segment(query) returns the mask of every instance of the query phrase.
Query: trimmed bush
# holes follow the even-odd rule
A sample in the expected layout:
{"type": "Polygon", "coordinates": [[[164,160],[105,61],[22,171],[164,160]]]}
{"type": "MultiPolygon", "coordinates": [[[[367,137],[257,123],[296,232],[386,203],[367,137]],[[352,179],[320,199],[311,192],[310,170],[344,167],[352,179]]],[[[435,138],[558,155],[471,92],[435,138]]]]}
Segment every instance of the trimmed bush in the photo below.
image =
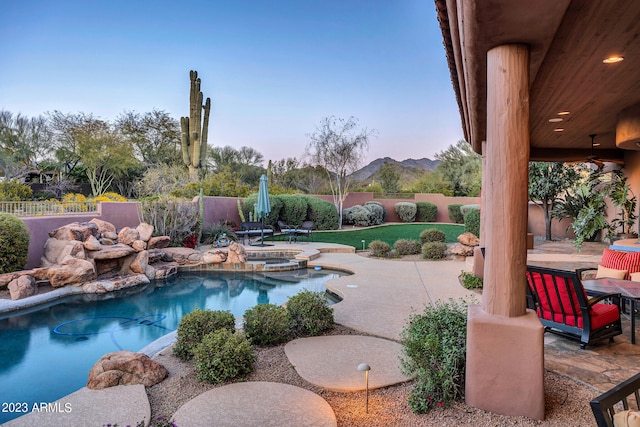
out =
{"type": "Polygon", "coordinates": [[[468,212],[464,217],[465,231],[473,234],[477,237],[480,237],[480,211],[477,209],[473,209],[468,211],[468,212]]]}
{"type": "Polygon", "coordinates": [[[437,207],[435,204],[428,202],[417,202],[416,205],[417,209],[416,216],[416,222],[435,222],[437,214],[437,207]]]}
{"type": "Polygon", "coordinates": [[[411,202],[399,202],[395,204],[395,210],[397,214],[401,221],[407,223],[416,221],[415,220],[417,209],[416,204],[411,202]]]}
{"type": "Polygon", "coordinates": [[[426,259],[433,260],[437,260],[445,258],[446,251],[447,247],[445,243],[441,242],[426,242],[422,247],[422,257],[426,259]]]}
{"type": "Polygon", "coordinates": [[[15,179],[11,179],[11,180],[0,182],[0,201],[28,201],[33,199],[33,193],[31,188],[27,184],[22,183],[15,179]]]}
{"type": "Polygon", "coordinates": [[[254,370],[253,365],[256,358],[251,345],[244,333],[233,333],[225,328],[205,335],[194,351],[194,361],[198,380],[213,384],[217,384],[249,374],[254,370]]]}
{"type": "Polygon", "coordinates": [[[273,304],[260,304],[250,309],[246,310],[244,314],[244,330],[250,341],[254,344],[263,346],[279,344],[287,340],[289,336],[290,318],[286,308],[282,306],[277,306],[273,304]]]}
{"type": "Polygon", "coordinates": [[[464,301],[451,301],[434,306],[427,306],[422,314],[417,314],[410,317],[401,334],[401,342],[403,346],[403,354],[400,359],[401,369],[405,375],[416,376],[415,384],[409,398],[409,402],[414,412],[425,413],[437,406],[450,406],[453,402],[462,398],[464,393],[465,375],[467,307],[464,301]]]}
{"type": "MultiPolygon", "coordinates": [[[[269,195],[271,210],[268,216],[264,220],[265,225],[275,226],[280,217],[283,206],[283,203],[281,197],[277,195],[269,195]]],[[[254,193],[245,198],[242,203],[242,209],[246,220],[259,221],[255,216],[255,212],[254,211],[257,204],[258,194],[254,193]]]]}
{"type": "Polygon", "coordinates": [[[463,204],[452,204],[448,205],[448,213],[450,220],[454,223],[458,224],[462,224],[464,220],[463,216],[460,209],[462,205],[463,204]]]}
{"type": "Polygon", "coordinates": [[[369,243],[368,247],[371,251],[371,255],[377,257],[388,257],[391,251],[391,246],[386,242],[379,240],[374,240],[369,243]]]}
{"type": "Polygon", "coordinates": [[[384,218],[386,213],[384,207],[380,203],[376,202],[368,202],[363,205],[370,213],[370,225],[379,225],[384,222],[384,218]]]}
{"type": "Polygon", "coordinates": [[[30,237],[29,231],[25,223],[19,218],[7,213],[0,213],[0,274],[8,273],[23,270],[27,262],[30,237]]]}
{"type": "Polygon", "coordinates": [[[304,221],[305,221],[308,215],[308,206],[307,197],[292,195],[280,195],[279,197],[282,202],[282,208],[280,212],[280,219],[287,224],[295,225],[299,225],[304,221]]]}
{"type": "Polygon", "coordinates": [[[373,225],[374,219],[371,211],[365,207],[361,205],[355,205],[345,211],[343,208],[343,221],[346,220],[346,224],[351,224],[359,226],[368,226],[373,225]]]}
{"type": "Polygon", "coordinates": [[[472,274],[466,272],[462,272],[461,277],[461,281],[463,286],[467,289],[474,289],[483,287],[483,279],[479,277],[472,274]]]}
{"type": "Polygon", "coordinates": [[[307,199],[309,208],[308,215],[309,220],[313,221],[316,230],[334,230],[338,229],[338,213],[337,209],[333,203],[314,197],[308,197],[307,199]]]}
{"type": "Polygon", "coordinates": [[[182,360],[188,360],[192,358],[194,350],[202,340],[204,336],[210,333],[221,329],[225,329],[232,332],[235,330],[235,318],[231,312],[218,310],[214,311],[197,309],[183,316],[178,326],[177,333],[177,340],[174,349],[174,354],[182,360]]]}
{"type": "Polygon", "coordinates": [[[369,202],[365,202],[364,206],[367,207],[370,205],[374,205],[379,206],[382,210],[382,217],[380,223],[382,223],[385,221],[387,213],[386,209],[382,203],[375,201],[367,201],[369,202]]]}
{"type": "Polygon", "coordinates": [[[460,208],[461,213],[463,217],[469,212],[472,210],[478,210],[480,209],[480,205],[478,204],[468,204],[466,205],[462,205],[460,208]]]}
{"type": "Polygon", "coordinates": [[[395,252],[398,256],[419,254],[421,251],[421,244],[419,241],[411,239],[398,239],[394,244],[394,248],[395,252]]]}
{"type": "Polygon", "coordinates": [[[433,228],[423,230],[420,234],[420,239],[421,243],[434,242],[446,242],[446,234],[441,230],[433,228]]]}
{"type": "Polygon", "coordinates": [[[316,336],[333,327],[334,320],[333,313],[333,309],[327,305],[326,294],[319,292],[313,292],[308,290],[304,290],[289,299],[286,305],[291,321],[291,332],[296,336],[316,336]]]}

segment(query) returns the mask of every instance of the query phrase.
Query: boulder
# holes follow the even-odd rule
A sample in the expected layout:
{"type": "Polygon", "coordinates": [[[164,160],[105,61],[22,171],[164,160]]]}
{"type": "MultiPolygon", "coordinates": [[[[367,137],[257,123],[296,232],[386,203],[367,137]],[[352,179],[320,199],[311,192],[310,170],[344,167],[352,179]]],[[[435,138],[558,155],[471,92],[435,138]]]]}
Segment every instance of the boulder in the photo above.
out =
{"type": "Polygon", "coordinates": [[[126,258],[123,263],[121,271],[122,274],[144,274],[149,260],[149,255],[146,250],[131,255],[126,258]]]}
{"type": "Polygon", "coordinates": [[[137,252],[138,252],[142,251],[146,249],[147,243],[143,240],[135,240],[135,241],[131,243],[131,247],[137,252]]]}
{"type": "Polygon", "coordinates": [[[168,236],[157,236],[149,239],[147,246],[147,249],[160,249],[169,247],[170,239],[168,236]]]}
{"type": "Polygon", "coordinates": [[[125,385],[142,384],[147,387],[153,386],[167,377],[168,373],[167,369],[147,356],[141,353],[136,353],[129,351],[120,351],[106,354],[94,365],[90,371],[87,386],[90,389],[102,389],[119,385],[125,385]]]}
{"type": "Polygon", "coordinates": [[[64,259],[71,257],[83,259],[86,259],[84,246],[81,241],[73,240],[59,240],[55,238],[50,238],[45,242],[43,256],[41,259],[41,265],[44,267],[49,267],[60,263],[64,259]]]}
{"type": "Polygon", "coordinates": [[[114,241],[114,242],[117,241],[118,235],[116,232],[113,232],[110,231],[102,233],[102,237],[114,241]]]}
{"type": "Polygon", "coordinates": [[[94,236],[98,234],[98,228],[96,224],[89,222],[82,223],[74,222],[49,232],[49,237],[61,240],[75,240],[83,242],[90,236],[94,236]]]}
{"type": "Polygon", "coordinates": [[[124,289],[144,284],[149,284],[150,280],[143,274],[137,274],[133,275],[127,275],[95,280],[87,282],[82,285],[83,292],[89,294],[101,294],[117,290],[124,289]]]}
{"type": "Polygon", "coordinates": [[[472,256],[474,252],[474,247],[470,246],[467,246],[460,243],[456,243],[454,244],[449,246],[448,251],[454,255],[467,257],[468,256],[472,256]]]}
{"type": "Polygon", "coordinates": [[[37,293],[37,289],[36,280],[31,276],[27,275],[23,275],[13,280],[8,284],[8,288],[10,292],[11,299],[16,300],[32,296],[37,293]]]}
{"type": "Polygon", "coordinates": [[[100,250],[102,246],[100,242],[94,235],[90,236],[84,241],[83,245],[86,250],[91,251],[95,251],[100,250]]]}
{"type": "Polygon", "coordinates": [[[110,259],[106,260],[99,260],[95,261],[96,267],[96,272],[98,277],[105,275],[112,275],[118,273],[121,269],[121,262],[117,259],[110,259]]]}
{"type": "Polygon", "coordinates": [[[112,259],[116,259],[125,257],[135,252],[135,250],[129,246],[124,244],[119,243],[114,245],[110,246],[103,247],[100,251],[90,252],[88,254],[90,259],[99,260],[112,259]]]}
{"type": "Polygon", "coordinates": [[[154,228],[153,226],[147,223],[140,223],[136,228],[139,234],[139,239],[144,241],[147,242],[149,241],[153,234],[154,228]]]}
{"type": "Polygon", "coordinates": [[[131,245],[135,240],[139,240],[140,236],[138,231],[129,227],[123,227],[118,234],[118,240],[117,238],[118,243],[126,244],[127,245],[131,245]]]}
{"type": "Polygon", "coordinates": [[[155,271],[154,277],[157,281],[157,279],[166,279],[173,276],[177,274],[177,265],[173,264],[164,264],[159,266],[154,267],[155,271]]]}
{"type": "Polygon", "coordinates": [[[172,255],[163,250],[157,249],[153,249],[151,250],[147,249],[147,250],[149,254],[149,263],[164,262],[171,262],[175,261],[172,255]]]}
{"type": "Polygon", "coordinates": [[[481,245],[480,244],[480,242],[478,237],[477,237],[473,234],[469,232],[462,233],[464,234],[459,235],[457,239],[459,243],[463,244],[464,245],[473,247],[481,245]]]}
{"type": "Polygon", "coordinates": [[[117,234],[115,239],[105,238],[104,237],[100,239],[100,241],[101,245],[106,246],[111,246],[115,244],[116,244],[117,236],[117,234]]]}
{"type": "Polygon", "coordinates": [[[225,263],[230,264],[244,264],[246,261],[246,251],[244,246],[233,241],[229,244],[227,258],[225,263]]]}
{"type": "Polygon", "coordinates": [[[48,278],[52,287],[56,288],[70,284],[75,285],[80,285],[97,277],[95,268],[93,263],[86,260],[75,258],[68,258],[61,263],[48,269],[48,278]]]}
{"type": "Polygon", "coordinates": [[[227,252],[219,250],[209,251],[203,254],[202,258],[202,262],[206,264],[215,264],[225,262],[227,258],[227,252]]]}
{"type": "Polygon", "coordinates": [[[95,218],[90,221],[90,223],[96,224],[99,233],[104,235],[106,232],[110,232],[115,234],[116,230],[116,228],[112,223],[102,220],[95,218]]]}

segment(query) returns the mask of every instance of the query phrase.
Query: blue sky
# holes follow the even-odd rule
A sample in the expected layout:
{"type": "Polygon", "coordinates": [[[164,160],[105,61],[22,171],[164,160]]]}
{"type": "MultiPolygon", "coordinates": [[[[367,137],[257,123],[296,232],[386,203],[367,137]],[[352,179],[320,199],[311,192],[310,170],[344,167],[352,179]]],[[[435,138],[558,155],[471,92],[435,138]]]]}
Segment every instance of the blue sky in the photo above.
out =
{"type": "Polygon", "coordinates": [[[386,156],[398,159],[430,157],[463,138],[458,110],[449,76],[433,0],[214,0],[148,1],[116,0],[23,0],[2,2],[0,22],[0,109],[33,117],[54,110],[89,113],[110,121],[125,111],[147,112],[155,109],[165,110],[175,118],[188,114],[189,69],[196,69],[201,77],[204,96],[213,100],[208,143],[215,145],[250,146],[261,152],[267,160],[302,156],[309,137],[324,116],[357,117],[361,126],[378,131],[371,140],[367,161],[386,156]]]}

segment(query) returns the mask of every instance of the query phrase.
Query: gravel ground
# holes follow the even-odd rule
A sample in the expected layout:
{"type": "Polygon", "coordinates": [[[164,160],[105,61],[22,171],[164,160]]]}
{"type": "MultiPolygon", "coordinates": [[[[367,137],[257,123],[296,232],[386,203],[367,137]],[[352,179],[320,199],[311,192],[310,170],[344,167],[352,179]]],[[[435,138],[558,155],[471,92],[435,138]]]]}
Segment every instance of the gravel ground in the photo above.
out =
{"type": "MultiPolygon", "coordinates": [[[[334,410],[339,426],[369,427],[382,426],[544,426],[585,426],[595,424],[588,402],[600,393],[587,386],[551,372],[545,372],[545,393],[546,421],[537,421],[522,417],[506,417],[487,412],[459,403],[450,408],[434,410],[427,414],[419,415],[413,413],[408,403],[412,382],[369,391],[369,414],[365,413],[364,403],[365,397],[364,392],[346,393],[330,392],[309,384],[297,374],[284,354],[284,345],[273,347],[256,347],[257,359],[255,372],[247,377],[246,381],[266,381],[286,383],[312,391],[324,398],[334,410]]],[[[192,363],[185,363],[172,356],[172,348],[167,348],[154,358],[169,370],[169,377],[159,384],[147,389],[153,417],[161,415],[170,416],[183,404],[199,394],[215,386],[198,382],[192,363]]],[[[337,325],[329,334],[358,334],[353,330],[337,325]]]]}

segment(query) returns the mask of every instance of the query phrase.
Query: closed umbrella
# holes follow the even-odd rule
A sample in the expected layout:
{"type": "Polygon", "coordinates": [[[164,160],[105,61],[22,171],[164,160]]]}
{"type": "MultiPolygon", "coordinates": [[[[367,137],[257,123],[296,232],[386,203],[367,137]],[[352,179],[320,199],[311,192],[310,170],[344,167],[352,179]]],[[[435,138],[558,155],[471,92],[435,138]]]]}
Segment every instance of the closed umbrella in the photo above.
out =
{"type": "Polygon", "coordinates": [[[265,247],[264,240],[264,219],[270,214],[271,208],[268,191],[268,182],[266,174],[262,174],[260,178],[257,206],[256,207],[256,215],[260,218],[261,222],[261,245],[265,247]]]}

